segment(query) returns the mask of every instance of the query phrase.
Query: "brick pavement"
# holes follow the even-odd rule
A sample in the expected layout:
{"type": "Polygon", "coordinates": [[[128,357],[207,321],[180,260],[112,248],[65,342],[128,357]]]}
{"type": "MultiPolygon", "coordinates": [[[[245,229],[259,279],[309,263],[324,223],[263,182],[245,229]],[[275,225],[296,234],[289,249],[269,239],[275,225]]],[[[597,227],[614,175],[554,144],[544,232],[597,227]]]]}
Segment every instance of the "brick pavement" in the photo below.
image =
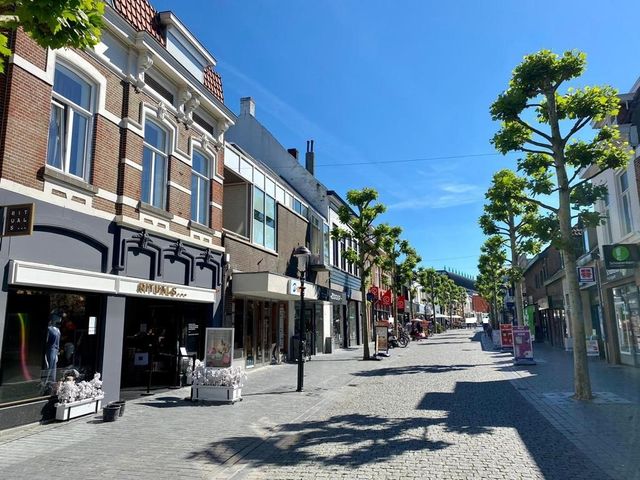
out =
{"type": "Polygon", "coordinates": [[[379,362],[362,362],[359,351],[344,351],[316,358],[306,366],[305,393],[295,393],[296,365],[280,365],[250,372],[242,403],[220,406],[193,404],[183,399],[189,392],[185,389],[128,402],[126,416],[116,422],[104,424],[95,416],[66,423],[22,428],[0,434],[0,478],[141,478],[328,479],[339,478],[536,479],[540,478],[585,479],[630,478],[613,476],[606,463],[600,469],[581,448],[580,442],[571,443],[544,413],[532,407],[517,388],[519,382],[535,382],[534,377],[521,379],[510,366],[510,358],[482,350],[479,337],[468,331],[454,331],[436,336],[425,342],[392,352],[392,357],[379,362]]]}

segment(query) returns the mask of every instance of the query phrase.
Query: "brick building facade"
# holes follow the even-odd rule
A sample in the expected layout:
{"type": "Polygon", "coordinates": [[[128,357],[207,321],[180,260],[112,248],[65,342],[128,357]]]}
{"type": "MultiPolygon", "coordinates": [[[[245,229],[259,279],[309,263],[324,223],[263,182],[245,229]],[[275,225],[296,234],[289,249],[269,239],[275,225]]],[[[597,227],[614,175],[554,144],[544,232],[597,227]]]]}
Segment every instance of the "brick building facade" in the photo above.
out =
{"type": "Polygon", "coordinates": [[[107,401],[119,398],[122,389],[134,389],[151,384],[172,385],[178,381],[180,366],[179,352],[202,356],[205,327],[222,324],[222,288],[224,284],[223,214],[224,134],[235,118],[224,104],[221,79],[215,71],[215,59],[170,12],[157,13],[146,0],[115,0],[106,6],[102,40],[93,50],[43,50],[19,30],[10,36],[11,57],[1,78],[0,199],[2,206],[26,205],[34,224],[30,235],[6,236],[0,246],[0,264],[7,273],[0,296],[0,428],[51,417],[54,400],[53,387],[65,372],[74,369],[85,379],[102,372],[107,401]]]}

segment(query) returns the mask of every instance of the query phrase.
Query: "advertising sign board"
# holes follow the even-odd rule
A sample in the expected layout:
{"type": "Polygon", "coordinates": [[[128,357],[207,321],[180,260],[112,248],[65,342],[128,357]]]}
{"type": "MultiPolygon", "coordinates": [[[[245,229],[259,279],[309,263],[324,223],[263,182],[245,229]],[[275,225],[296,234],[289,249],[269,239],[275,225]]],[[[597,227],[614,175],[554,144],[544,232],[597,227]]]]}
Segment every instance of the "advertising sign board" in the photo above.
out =
{"type": "Polygon", "coordinates": [[[507,349],[511,350],[513,347],[513,329],[512,331],[513,326],[510,324],[500,324],[501,344],[502,349],[507,349]]]}
{"type": "Polygon", "coordinates": [[[224,368],[231,367],[233,356],[234,328],[206,328],[205,358],[205,367],[224,368]]]}
{"type": "Polygon", "coordinates": [[[528,326],[513,326],[513,345],[515,361],[516,364],[531,364],[535,363],[533,360],[533,350],[530,331],[528,326]]]}

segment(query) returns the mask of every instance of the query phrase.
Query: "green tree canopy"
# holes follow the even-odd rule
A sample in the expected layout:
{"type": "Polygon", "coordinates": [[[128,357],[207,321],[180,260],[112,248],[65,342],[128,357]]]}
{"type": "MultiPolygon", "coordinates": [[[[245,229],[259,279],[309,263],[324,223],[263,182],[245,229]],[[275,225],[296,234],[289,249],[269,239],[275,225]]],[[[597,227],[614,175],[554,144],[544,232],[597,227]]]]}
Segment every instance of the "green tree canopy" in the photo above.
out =
{"type": "MultiPolygon", "coordinates": [[[[65,47],[85,48],[94,46],[99,42],[105,5],[102,0],[20,0],[14,1],[0,0],[0,10],[3,14],[0,18],[0,25],[4,31],[16,29],[20,27],[42,47],[55,49],[65,47]]],[[[9,56],[11,52],[8,47],[8,39],[6,35],[0,33],[0,56],[9,56]]],[[[4,59],[0,57],[0,71],[4,71],[4,59]]]]}
{"type": "Polygon", "coordinates": [[[599,122],[617,115],[620,103],[615,89],[608,86],[592,86],[580,88],[567,88],[566,83],[582,75],[586,66],[586,56],[583,52],[571,51],[558,55],[548,50],[542,50],[526,57],[514,70],[507,90],[500,94],[490,109],[492,118],[502,124],[492,140],[497,150],[504,154],[514,151],[524,154],[518,161],[518,168],[525,176],[530,195],[519,199],[541,206],[547,213],[538,230],[541,239],[552,241],[563,253],[569,300],[566,306],[569,315],[574,348],[574,378],[575,398],[584,400],[592,398],[586,353],[585,331],[576,270],[576,253],[571,233],[572,223],[578,220],[585,226],[592,226],[600,222],[600,217],[592,211],[593,203],[606,193],[606,188],[592,185],[591,180],[605,170],[621,168],[630,160],[629,148],[620,138],[618,129],[606,125],[589,139],[580,131],[591,122],[599,122]],[[557,207],[541,199],[541,195],[556,195],[557,207]]]}
{"type": "Polygon", "coordinates": [[[363,355],[365,360],[370,358],[369,338],[370,334],[370,325],[369,308],[366,307],[366,296],[370,283],[372,266],[381,262],[380,253],[383,242],[391,233],[391,227],[385,224],[374,226],[375,220],[387,209],[384,205],[378,202],[378,192],[372,188],[364,188],[360,190],[351,190],[347,192],[347,201],[356,211],[355,217],[351,209],[345,206],[341,206],[338,211],[339,220],[347,228],[334,227],[331,233],[332,237],[339,240],[349,238],[355,241],[356,248],[349,248],[342,254],[347,260],[357,266],[361,275],[361,292],[363,300],[363,329],[364,351],[363,355]]]}

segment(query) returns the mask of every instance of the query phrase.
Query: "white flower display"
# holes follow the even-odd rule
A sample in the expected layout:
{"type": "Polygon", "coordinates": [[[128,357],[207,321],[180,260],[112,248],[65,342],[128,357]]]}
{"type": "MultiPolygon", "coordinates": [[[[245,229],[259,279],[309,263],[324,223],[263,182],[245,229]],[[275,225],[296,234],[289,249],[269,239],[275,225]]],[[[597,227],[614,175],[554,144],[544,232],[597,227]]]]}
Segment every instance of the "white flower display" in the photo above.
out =
{"type": "Polygon", "coordinates": [[[191,373],[192,383],[195,386],[213,386],[236,387],[243,387],[243,382],[247,377],[244,370],[240,367],[233,367],[217,369],[215,368],[205,367],[204,361],[196,360],[195,365],[192,372],[188,370],[187,374],[191,373]]]}
{"type": "Polygon", "coordinates": [[[66,376],[67,379],[58,383],[57,392],[59,403],[68,403],[85,399],[98,397],[103,395],[102,382],[100,379],[100,373],[96,373],[91,381],[84,381],[76,382],[73,376],[66,376]]]}

